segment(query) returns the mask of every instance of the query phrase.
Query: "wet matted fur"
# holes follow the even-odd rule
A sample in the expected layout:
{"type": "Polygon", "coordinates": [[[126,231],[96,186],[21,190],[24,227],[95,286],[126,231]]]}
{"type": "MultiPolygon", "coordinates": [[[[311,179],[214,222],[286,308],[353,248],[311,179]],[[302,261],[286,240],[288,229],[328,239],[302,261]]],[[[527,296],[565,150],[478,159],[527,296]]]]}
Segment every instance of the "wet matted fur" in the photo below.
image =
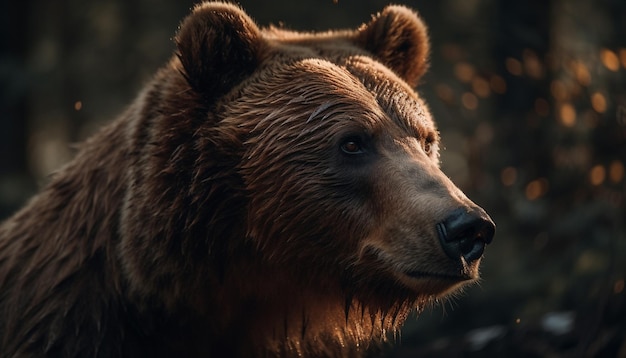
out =
{"type": "Polygon", "coordinates": [[[184,20],[176,38],[178,51],[120,117],[83,143],[75,159],[55,173],[50,183],[21,210],[0,226],[0,354],[4,357],[225,356],[357,356],[399,329],[408,314],[478,278],[478,262],[461,266],[451,263],[439,245],[434,225],[456,206],[476,207],[438,168],[438,132],[425,104],[414,90],[427,67],[428,43],[426,27],[413,11],[401,6],[389,6],[358,29],[320,33],[299,33],[273,27],[261,29],[238,7],[224,3],[203,3],[184,20]]]}

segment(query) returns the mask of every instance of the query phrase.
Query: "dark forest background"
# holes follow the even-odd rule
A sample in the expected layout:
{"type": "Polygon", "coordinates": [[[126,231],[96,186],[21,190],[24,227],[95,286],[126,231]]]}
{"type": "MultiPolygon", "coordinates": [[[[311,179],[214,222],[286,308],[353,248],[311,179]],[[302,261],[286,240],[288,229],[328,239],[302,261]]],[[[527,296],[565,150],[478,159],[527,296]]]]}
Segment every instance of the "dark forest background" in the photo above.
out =
{"type": "MultiPolygon", "coordinates": [[[[498,226],[496,239],[486,252],[481,284],[409,321],[393,346],[385,350],[386,357],[437,356],[553,356],[626,356],[626,217],[625,202],[626,174],[626,1],[618,0],[425,0],[401,2],[417,9],[430,27],[432,46],[431,69],[419,90],[429,103],[443,136],[443,170],[472,198],[491,214],[498,226]]],[[[0,1],[0,220],[24,203],[46,180],[46,176],[73,156],[73,146],[120,113],[159,66],[165,63],[174,49],[172,38],[181,19],[187,14],[195,1],[137,0],[46,0],[12,1],[0,1]]],[[[241,0],[241,4],[260,25],[274,23],[301,30],[356,27],[388,3],[382,0],[241,0]]]]}

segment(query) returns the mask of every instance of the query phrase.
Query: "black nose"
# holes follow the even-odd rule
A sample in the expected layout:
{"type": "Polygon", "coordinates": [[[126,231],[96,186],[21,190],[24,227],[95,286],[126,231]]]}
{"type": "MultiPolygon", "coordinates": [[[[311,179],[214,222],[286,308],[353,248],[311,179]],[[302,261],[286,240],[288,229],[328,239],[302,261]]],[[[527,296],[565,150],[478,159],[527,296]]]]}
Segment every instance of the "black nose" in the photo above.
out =
{"type": "Polygon", "coordinates": [[[463,208],[459,208],[451,212],[448,217],[436,225],[441,245],[447,255],[454,260],[459,259],[461,256],[469,263],[478,259],[482,256],[486,245],[492,241],[495,231],[495,225],[486,213],[480,208],[473,209],[463,208]]]}

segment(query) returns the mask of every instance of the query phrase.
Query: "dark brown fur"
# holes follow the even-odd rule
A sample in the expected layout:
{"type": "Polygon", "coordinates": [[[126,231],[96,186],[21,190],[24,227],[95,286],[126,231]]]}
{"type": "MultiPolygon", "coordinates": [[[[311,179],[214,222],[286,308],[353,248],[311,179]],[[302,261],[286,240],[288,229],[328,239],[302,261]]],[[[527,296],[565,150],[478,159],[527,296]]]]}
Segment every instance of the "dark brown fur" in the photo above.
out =
{"type": "Polygon", "coordinates": [[[209,3],[198,6],[182,24],[177,39],[179,53],[158,73],[125,114],[83,144],[76,158],[55,174],[51,182],[20,211],[0,226],[0,353],[3,357],[222,356],[357,356],[398,329],[409,313],[477,278],[477,265],[458,267],[450,263],[438,245],[433,226],[449,208],[474,205],[438,170],[438,134],[426,107],[413,90],[427,67],[428,42],[424,25],[410,9],[390,6],[358,30],[306,35],[275,28],[261,30],[237,7],[221,3],[209,3]],[[371,154],[354,158],[338,150],[349,136],[361,136],[371,154]],[[407,271],[424,273],[420,278],[404,277],[407,271]]]}

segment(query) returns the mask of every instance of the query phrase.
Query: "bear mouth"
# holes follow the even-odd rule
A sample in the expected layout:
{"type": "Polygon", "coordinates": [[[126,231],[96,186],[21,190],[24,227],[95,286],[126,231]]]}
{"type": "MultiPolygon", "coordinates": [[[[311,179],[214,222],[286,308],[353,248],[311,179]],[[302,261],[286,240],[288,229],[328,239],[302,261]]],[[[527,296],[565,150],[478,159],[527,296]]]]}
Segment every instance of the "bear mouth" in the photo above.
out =
{"type": "Polygon", "coordinates": [[[431,272],[419,271],[404,271],[405,275],[415,279],[431,279],[445,281],[457,282],[468,281],[476,279],[475,275],[468,273],[464,272],[457,274],[451,274],[431,272]]]}
{"type": "Polygon", "coordinates": [[[448,283],[453,284],[468,281],[474,281],[479,279],[479,260],[472,262],[468,262],[462,258],[458,262],[441,267],[438,269],[426,269],[415,267],[411,268],[407,267],[403,270],[403,273],[410,278],[416,280],[420,280],[437,281],[443,284],[448,283]]]}
{"type": "Polygon", "coordinates": [[[403,271],[403,277],[399,280],[419,294],[431,295],[437,297],[444,297],[451,293],[456,291],[465,285],[470,284],[478,280],[478,273],[474,271],[468,271],[464,270],[455,274],[440,272],[413,270],[403,271]]]}

